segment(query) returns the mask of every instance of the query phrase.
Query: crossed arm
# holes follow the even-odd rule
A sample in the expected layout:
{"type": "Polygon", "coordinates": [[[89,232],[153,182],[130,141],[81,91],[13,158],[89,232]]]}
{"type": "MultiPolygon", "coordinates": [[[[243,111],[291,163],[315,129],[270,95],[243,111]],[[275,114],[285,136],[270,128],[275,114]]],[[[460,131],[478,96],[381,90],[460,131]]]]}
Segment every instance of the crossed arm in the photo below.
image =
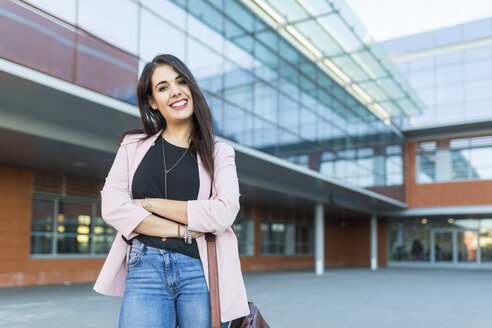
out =
{"type": "MultiPolygon", "coordinates": [[[[142,234],[153,236],[166,238],[183,237],[185,233],[188,222],[187,213],[187,201],[181,201],[158,198],[151,198],[146,201],[150,206],[146,206],[148,211],[169,219],[163,219],[152,214],[147,216],[134,230],[136,232],[142,234]]],[[[134,199],[133,203],[138,206],[143,207],[143,199],[134,199]]],[[[196,238],[202,235],[204,233],[192,231],[192,238],[196,238]]],[[[216,199],[217,195],[215,194],[211,196],[210,200],[216,199]]]]}
{"type": "MultiPolygon", "coordinates": [[[[239,210],[239,186],[234,158],[234,151],[232,147],[220,144],[216,145],[215,154],[215,173],[214,182],[216,195],[209,199],[186,201],[178,201],[162,199],[150,199],[151,206],[142,207],[142,200],[132,200],[129,188],[129,172],[128,159],[135,154],[135,144],[121,145],[106,179],[105,185],[101,191],[101,213],[105,221],[121,233],[125,238],[130,239],[139,233],[164,238],[178,237],[178,230],[179,224],[187,225],[192,231],[202,232],[208,232],[218,235],[222,234],[232,225],[239,210]],[[163,219],[154,214],[156,214],[169,219],[163,219]]],[[[182,237],[187,227],[182,227],[179,233],[182,237]]]]}

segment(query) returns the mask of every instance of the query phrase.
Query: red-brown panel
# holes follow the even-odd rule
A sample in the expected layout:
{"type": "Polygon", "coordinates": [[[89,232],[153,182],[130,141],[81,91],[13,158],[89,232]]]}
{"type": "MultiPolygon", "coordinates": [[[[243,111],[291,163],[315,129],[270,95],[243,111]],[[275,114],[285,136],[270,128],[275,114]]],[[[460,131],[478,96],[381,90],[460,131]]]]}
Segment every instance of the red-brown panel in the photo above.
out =
{"type": "Polygon", "coordinates": [[[403,202],[405,202],[405,186],[403,185],[395,185],[391,186],[377,186],[366,188],[367,189],[389,197],[397,200],[403,202]]]}
{"type": "Polygon", "coordinates": [[[354,219],[347,219],[329,218],[325,220],[325,258],[326,266],[370,266],[370,228],[368,218],[354,219]]]}
{"type": "Polygon", "coordinates": [[[82,32],[78,33],[78,42],[76,54],[76,73],[75,75],[76,83],[88,88],[105,94],[112,97],[130,102],[135,101],[135,94],[137,78],[138,63],[136,57],[111,46],[104,42],[82,32]]]}
{"type": "Polygon", "coordinates": [[[67,25],[58,24],[50,20],[45,17],[11,1],[5,0],[0,0],[0,9],[6,12],[0,20],[0,56],[7,59],[63,79],[72,82],[73,68],[74,31],[72,27],[67,25]]]}
{"type": "Polygon", "coordinates": [[[407,175],[407,196],[408,206],[412,208],[425,207],[452,206],[479,205],[486,205],[491,204],[492,180],[471,181],[449,182],[440,183],[420,184],[416,184],[416,144],[413,142],[409,142],[406,148],[407,153],[406,159],[407,175]]]}
{"type": "Polygon", "coordinates": [[[291,269],[297,269],[314,268],[314,256],[264,256],[262,257],[245,257],[241,258],[241,268],[243,272],[252,271],[284,270],[291,269]]]}

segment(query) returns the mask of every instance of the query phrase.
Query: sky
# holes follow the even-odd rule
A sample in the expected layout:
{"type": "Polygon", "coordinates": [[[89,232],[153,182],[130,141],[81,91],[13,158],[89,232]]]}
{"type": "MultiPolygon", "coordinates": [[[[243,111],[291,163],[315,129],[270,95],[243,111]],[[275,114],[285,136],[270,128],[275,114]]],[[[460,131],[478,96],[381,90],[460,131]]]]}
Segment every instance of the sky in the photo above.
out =
{"type": "Polygon", "coordinates": [[[488,17],[492,17],[492,0],[376,0],[345,0],[373,36],[376,41],[381,41],[394,38],[454,25],[470,21],[488,17]]]}

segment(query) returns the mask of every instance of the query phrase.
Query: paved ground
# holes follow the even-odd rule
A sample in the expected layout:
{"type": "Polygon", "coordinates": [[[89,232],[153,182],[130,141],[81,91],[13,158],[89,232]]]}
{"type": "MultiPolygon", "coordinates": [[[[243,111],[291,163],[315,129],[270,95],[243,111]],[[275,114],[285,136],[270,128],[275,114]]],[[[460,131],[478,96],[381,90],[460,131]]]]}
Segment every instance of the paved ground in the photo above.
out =
{"type": "MultiPolygon", "coordinates": [[[[272,328],[285,327],[342,328],[346,327],[409,328],[419,327],[446,328],[492,328],[492,271],[456,271],[413,269],[381,269],[375,272],[365,269],[328,269],[325,275],[318,277],[310,271],[290,271],[244,274],[249,298],[257,304],[272,328]]],[[[73,328],[116,327],[121,298],[101,296],[92,291],[92,284],[75,284],[67,286],[62,285],[0,289],[0,327],[19,328],[69,327],[73,328]]]]}

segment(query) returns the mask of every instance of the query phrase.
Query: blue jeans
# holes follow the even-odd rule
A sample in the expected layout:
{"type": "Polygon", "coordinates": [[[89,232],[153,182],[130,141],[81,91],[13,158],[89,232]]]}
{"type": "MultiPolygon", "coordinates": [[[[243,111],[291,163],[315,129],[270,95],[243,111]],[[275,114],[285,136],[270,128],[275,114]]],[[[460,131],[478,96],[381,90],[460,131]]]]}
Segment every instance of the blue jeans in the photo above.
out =
{"type": "MultiPolygon", "coordinates": [[[[178,253],[148,246],[134,239],[131,248],[128,263],[128,272],[125,283],[126,287],[120,312],[119,323],[120,328],[146,327],[153,328],[211,328],[209,292],[206,283],[201,260],[178,253]]],[[[222,323],[222,328],[228,327],[228,323],[222,323]]]]}

